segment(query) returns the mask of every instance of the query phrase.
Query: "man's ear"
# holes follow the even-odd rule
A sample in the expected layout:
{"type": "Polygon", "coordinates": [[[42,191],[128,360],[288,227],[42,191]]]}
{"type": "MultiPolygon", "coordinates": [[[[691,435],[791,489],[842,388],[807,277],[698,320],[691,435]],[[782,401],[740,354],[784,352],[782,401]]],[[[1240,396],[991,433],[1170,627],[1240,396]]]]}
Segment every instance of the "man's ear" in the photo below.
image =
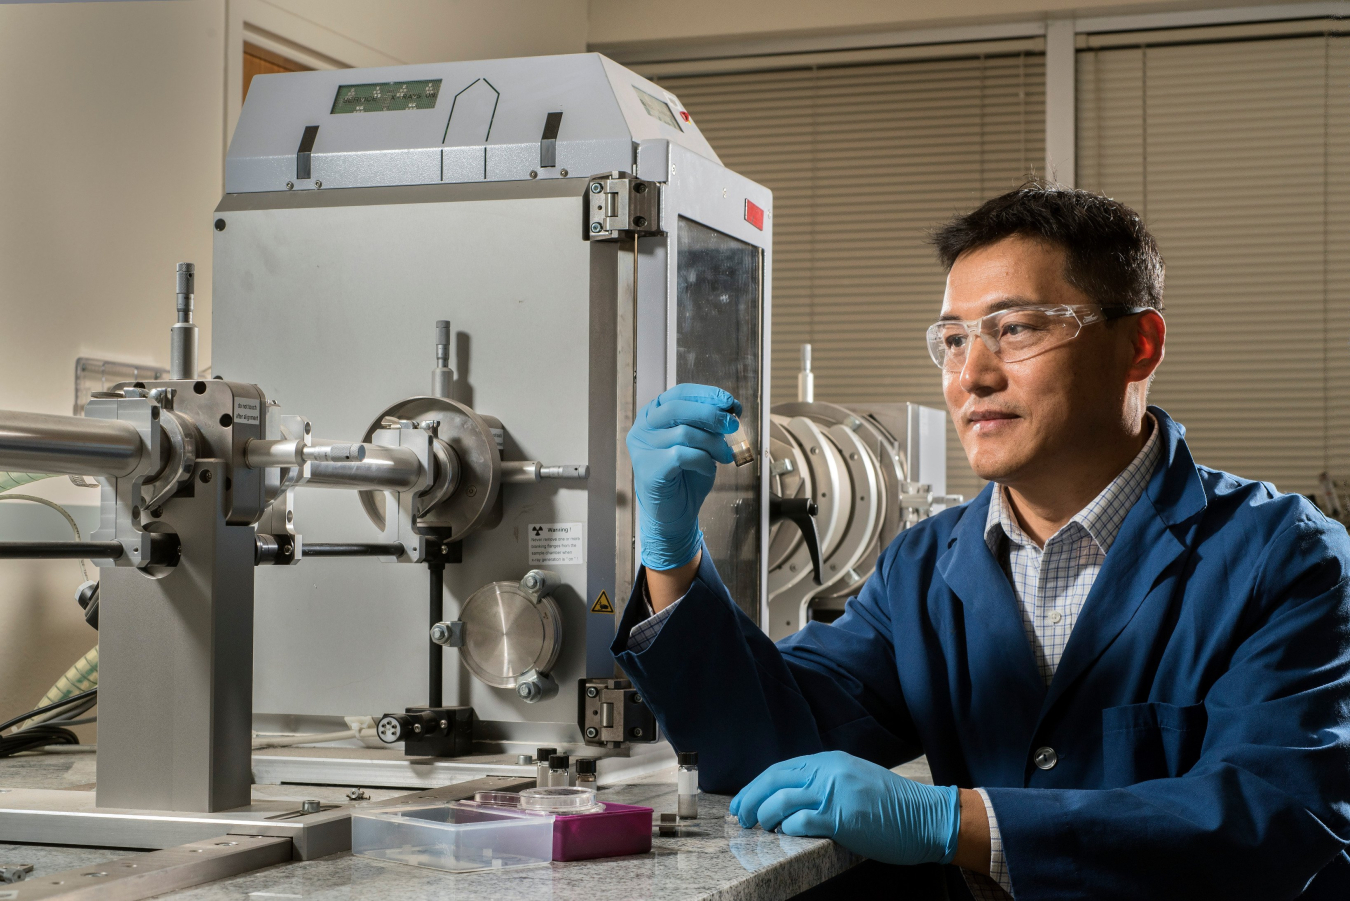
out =
{"type": "Polygon", "coordinates": [[[1131,354],[1128,376],[1130,383],[1148,380],[1154,373],[1163,360],[1166,331],[1165,321],[1158,311],[1150,309],[1137,315],[1131,335],[1131,354]]]}

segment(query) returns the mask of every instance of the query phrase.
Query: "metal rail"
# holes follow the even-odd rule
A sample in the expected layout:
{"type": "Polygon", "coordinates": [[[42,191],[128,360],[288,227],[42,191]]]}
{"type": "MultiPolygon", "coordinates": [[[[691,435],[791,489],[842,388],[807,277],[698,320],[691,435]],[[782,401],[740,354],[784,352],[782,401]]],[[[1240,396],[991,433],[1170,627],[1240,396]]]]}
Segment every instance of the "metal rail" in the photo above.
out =
{"type": "Polygon", "coordinates": [[[394,556],[401,556],[404,552],[404,546],[398,542],[385,544],[379,543],[370,544],[352,543],[327,543],[313,544],[306,542],[303,546],[302,553],[304,558],[394,556]]]}
{"type": "Polygon", "coordinates": [[[117,541],[97,542],[33,542],[16,541],[12,542],[0,542],[0,559],[119,559],[123,553],[123,546],[117,541]]]}

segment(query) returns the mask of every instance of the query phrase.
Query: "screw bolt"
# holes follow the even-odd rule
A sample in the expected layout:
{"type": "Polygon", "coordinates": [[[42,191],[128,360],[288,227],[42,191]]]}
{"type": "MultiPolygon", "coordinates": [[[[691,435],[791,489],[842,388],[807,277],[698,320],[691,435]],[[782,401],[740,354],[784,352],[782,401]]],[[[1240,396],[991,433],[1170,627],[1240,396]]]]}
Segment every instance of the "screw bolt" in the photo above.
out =
{"type": "Polygon", "coordinates": [[[560,170],[560,176],[566,178],[568,175],[568,170],[564,168],[560,170]]]}
{"type": "Polygon", "coordinates": [[[586,738],[593,740],[598,737],[598,730],[594,727],[588,727],[585,731],[586,738]]]}
{"type": "Polygon", "coordinates": [[[291,181],[287,181],[286,184],[286,189],[291,191],[294,187],[294,183],[291,181]]]}
{"type": "Polygon", "coordinates": [[[538,172],[535,170],[531,170],[528,176],[532,179],[536,179],[538,176],[538,172]]]}
{"type": "Polygon", "coordinates": [[[466,491],[467,496],[472,497],[476,496],[476,488],[473,486],[469,486],[466,491]]]}
{"type": "Polygon", "coordinates": [[[630,731],[633,737],[638,738],[642,737],[643,731],[641,727],[633,727],[630,731]]]}
{"type": "Polygon", "coordinates": [[[318,189],[322,188],[322,181],[318,180],[314,180],[314,186],[317,190],[318,189]]]}
{"type": "Polygon", "coordinates": [[[317,813],[320,812],[322,806],[320,800],[302,800],[301,807],[302,813],[307,814],[317,813]]]}
{"type": "Polygon", "coordinates": [[[208,470],[203,470],[200,475],[200,481],[204,483],[209,483],[212,479],[212,472],[208,470]]]}
{"type": "Polygon", "coordinates": [[[590,186],[590,192],[598,194],[603,191],[603,185],[599,182],[593,182],[590,186]]]}
{"type": "Polygon", "coordinates": [[[600,233],[603,229],[601,223],[597,222],[592,222],[590,226],[591,233],[600,233]]]}
{"type": "Polygon", "coordinates": [[[599,690],[594,686],[589,686],[586,690],[586,696],[590,698],[595,698],[599,696],[599,690]]]}

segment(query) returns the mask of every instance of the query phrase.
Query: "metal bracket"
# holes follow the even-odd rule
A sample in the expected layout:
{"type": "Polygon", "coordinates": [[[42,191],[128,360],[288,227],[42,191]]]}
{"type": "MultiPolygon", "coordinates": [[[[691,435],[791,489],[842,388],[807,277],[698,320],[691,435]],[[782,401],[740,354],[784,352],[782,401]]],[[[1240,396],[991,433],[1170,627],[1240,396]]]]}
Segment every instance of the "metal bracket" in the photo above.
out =
{"type": "Polygon", "coordinates": [[[659,183],[640,179],[628,173],[616,172],[589,178],[583,200],[584,237],[588,240],[613,240],[664,235],[661,229],[661,192],[659,183]]]}
{"type": "Polygon", "coordinates": [[[616,748],[628,742],[655,742],[659,736],[655,716],[629,681],[624,679],[581,679],[578,693],[578,723],[587,746],[616,748]]]}

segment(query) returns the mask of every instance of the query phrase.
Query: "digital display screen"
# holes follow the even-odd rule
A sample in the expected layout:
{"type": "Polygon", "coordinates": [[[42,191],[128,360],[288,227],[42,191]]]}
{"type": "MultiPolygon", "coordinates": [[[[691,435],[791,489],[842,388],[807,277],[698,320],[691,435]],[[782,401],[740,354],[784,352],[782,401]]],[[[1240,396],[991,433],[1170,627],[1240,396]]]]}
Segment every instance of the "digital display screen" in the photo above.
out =
{"type": "Polygon", "coordinates": [[[634,88],[644,108],[648,114],[659,121],[676,129],[682,131],[680,124],[666,102],[636,87],[634,88]]]}
{"type": "Polygon", "coordinates": [[[441,79],[425,81],[361,84],[339,86],[330,114],[431,109],[435,107],[441,88],[441,79]]]}

